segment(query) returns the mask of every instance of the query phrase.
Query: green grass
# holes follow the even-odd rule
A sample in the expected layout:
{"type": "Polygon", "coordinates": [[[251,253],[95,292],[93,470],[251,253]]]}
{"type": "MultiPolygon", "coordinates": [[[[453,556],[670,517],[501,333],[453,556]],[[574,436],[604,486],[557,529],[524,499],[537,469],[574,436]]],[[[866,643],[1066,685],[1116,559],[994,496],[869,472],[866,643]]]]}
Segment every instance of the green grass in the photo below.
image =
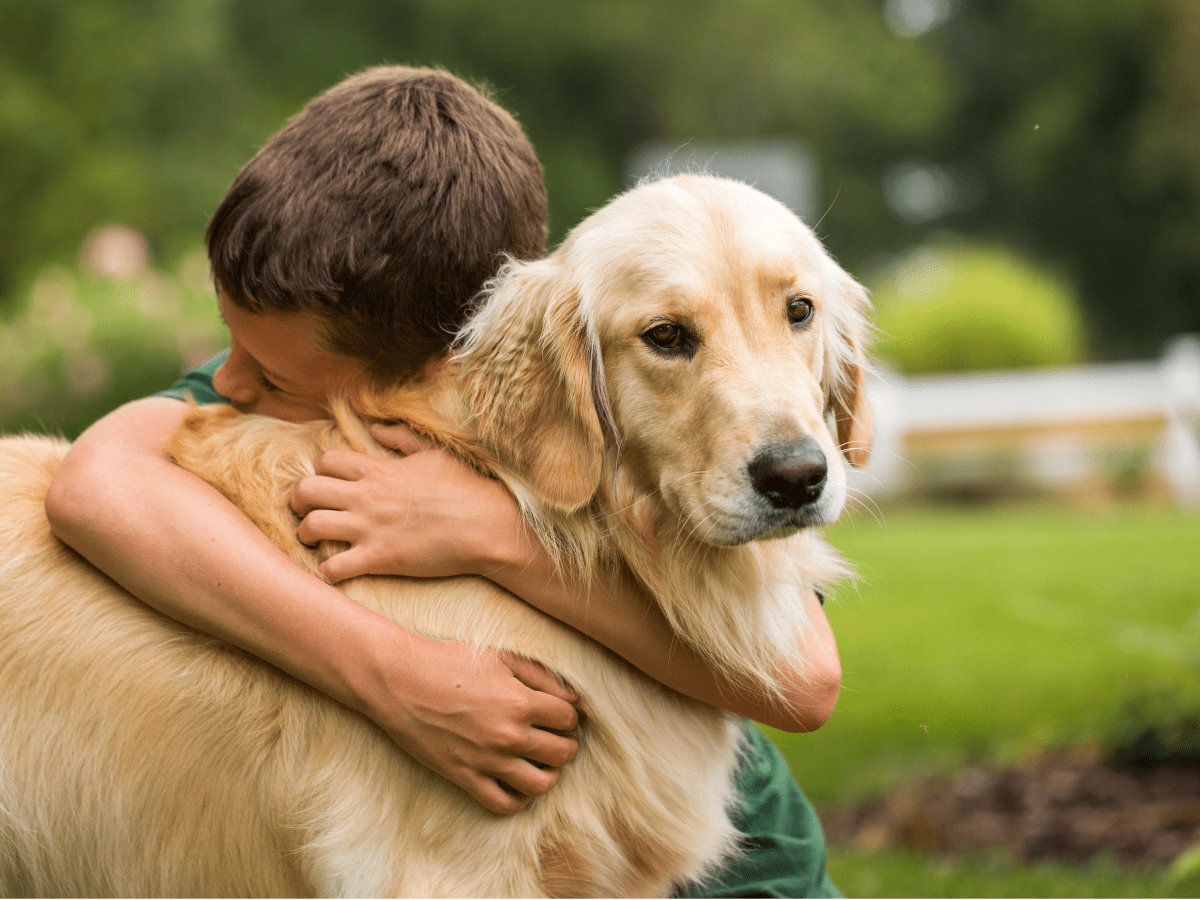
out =
{"type": "Polygon", "coordinates": [[[1156,689],[1200,697],[1200,516],[1171,510],[1136,508],[1084,513],[1055,507],[988,510],[889,510],[880,524],[862,513],[832,530],[828,537],[861,571],[858,585],[842,585],[826,608],[838,639],[844,673],[842,693],[831,721],[811,736],[770,732],[788,758],[801,785],[817,804],[871,795],[916,772],[944,770],[976,757],[1010,761],[1039,746],[1101,738],[1112,731],[1129,699],[1156,689]]]}
{"type": "Polygon", "coordinates": [[[874,853],[832,850],[829,857],[828,870],[835,884],[848,897],[1194,897],[1197,883],[1174,883],[1165,873],[1145,870],[1127,871],[1105,860],[1077,866],[1058,863],[1015,864],[1001,856],[951,862],[934,860],[908,852],[894,850],[874,853]]]}
{"type": "MultiPolygon", "coordinates": [[[[842,586],[826,607],[839,643],[845,679],[838,707],[829,723],[811,736],[767,731],[785,753],[801,786],[817,805],[865,798],[920,774],[945,771],[977,758],[1011,763],[1043,746],[1078,742],[1103,742],[1130,726],[1128,719],[1158,709],[1200,709],[1200,515],[1164,509],[1132,508],[1090,513],[1054,508],[887,510],[882,524],[862,514],[834,528],[828,537],[861,571],[858,584],[842,586]]],[[[836,846],[830,850],[829,873],[848,896],[1151,896],[1194,895],[1200,883],[1174,884],[1163,871],[1125,871],[1109,863],[1018,865],[998,855],[947,862],[895,849],[870,854],[836,846]]]]}

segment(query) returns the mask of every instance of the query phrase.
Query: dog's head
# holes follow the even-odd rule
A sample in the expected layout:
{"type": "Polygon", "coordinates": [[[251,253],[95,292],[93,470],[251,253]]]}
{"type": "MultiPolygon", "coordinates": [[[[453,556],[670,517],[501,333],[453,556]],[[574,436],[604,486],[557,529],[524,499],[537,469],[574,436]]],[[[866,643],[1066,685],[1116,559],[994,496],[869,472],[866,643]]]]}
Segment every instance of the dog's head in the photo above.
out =
{"type": "Polygon", "coordinates": [[[847,496],[844,460],[862,466],[870,449],[871,421],[863,390],[867,294],[825,251],[812,232],[780,203],[741,183],[705,176],[679,176],[639,187],[617,198],[578,226],[555,253],[540,262],[511,264],[493,284],[488,301],[464,331],[463,380],[481,439],[497,451],[505,474],[554,509],[575,510],[594,497],[606,470],[630,483],[638,495],[655,494],[695,540],[728,546],[834,521],[847,496]]]}

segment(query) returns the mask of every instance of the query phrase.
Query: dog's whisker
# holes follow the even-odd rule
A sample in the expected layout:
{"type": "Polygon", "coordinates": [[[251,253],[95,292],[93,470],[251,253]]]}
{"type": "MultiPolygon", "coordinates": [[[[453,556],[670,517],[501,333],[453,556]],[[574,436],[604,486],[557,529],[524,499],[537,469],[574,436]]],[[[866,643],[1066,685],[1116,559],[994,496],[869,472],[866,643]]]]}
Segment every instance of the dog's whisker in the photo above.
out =
{"type": "Polygon", "coordinates": [[[859,470],[858,477],[870,480],[879,486],[882,486],[884,482],[879,476],[867,471],[859,470]]]}
{"type": "Polygon", "coordinates": [[[686,540],[690,541],[699,529],[717,515],[717,510],[711,510],[702,517],[690,523],[690,527],[686,536],[683,532],[684,526],[689,524],[688,519],[681,519],[676,524],[676,536],[677,540],[686,540]]]}
{"type": "Polygon", "coordinates": [[[831,210],[839,198],[841,189],[841,185],[840,183],[833,199],[830,202],[826,210],[812,227],[814,232],[818,229],[821,223],[831,210]]]}
{"type": "Polygon", "coordinates": [[[902,453],[890,449],[873,446],[870,442],[862,441],[849,441],[839,445],[839,450],[843,452],[855,449],[863,449],[870,450],[875,456],[885,455],[900,461],[906,466],[910,468],[915,468],[911,460],[902,453]]]}
{"type": "Polygon", "coordinates": [[[881,528],[884,527],[883,514],[882,510],[874,500],[864,493],[859,491],[851,491],[847,497],[847,502],[865,510],[876,522],[881,528]]]}

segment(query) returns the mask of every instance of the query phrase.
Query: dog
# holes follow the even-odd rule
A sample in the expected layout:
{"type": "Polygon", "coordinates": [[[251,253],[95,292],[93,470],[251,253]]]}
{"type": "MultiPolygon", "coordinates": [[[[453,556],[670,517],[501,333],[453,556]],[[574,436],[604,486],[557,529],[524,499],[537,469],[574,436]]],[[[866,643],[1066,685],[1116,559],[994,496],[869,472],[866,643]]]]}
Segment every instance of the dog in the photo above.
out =
{"type": "MultiPolygon", "coordinates": [[[[559,673],[580,696],[579,753],[554,788],[515,816],[496,816],[408,757],[369,721],[241,651],[168,620],[133,598],[52,537],[41,505],[66,443],[27,435],[0,443],[0,893],[30,895],[659,896],[716,872],[739,850],[731,819],[741,740],[739,719],[658,685],[605,649],[482,579],[357,578],[343,585],[352,598],[422,634],[514,651],[559,673]]],[[[651,592],[680,636],[737,682],[776,697],[775,665],[803,665],[801,592],[845,576],[845,564],[812,528],[835,521],[846,500],[846,464],[865,464],[872,426],[863,392],[868,296],[787,208],[745,184],[690,174],[639,185],[588,218],[545,260],[508,263],[461,334],[452,363],[430,382],[337,402],[333,421],[293,424],[214,406],[192,410],[169,444],[175,461],[220,489],[282,548],[312,571],[335,548],[299,544],[287,497],[323,451],[340,446],[382,457],[368,422],[399,419],[506,484],[554,558],[582,574],[616,566],[651,592]]]]}

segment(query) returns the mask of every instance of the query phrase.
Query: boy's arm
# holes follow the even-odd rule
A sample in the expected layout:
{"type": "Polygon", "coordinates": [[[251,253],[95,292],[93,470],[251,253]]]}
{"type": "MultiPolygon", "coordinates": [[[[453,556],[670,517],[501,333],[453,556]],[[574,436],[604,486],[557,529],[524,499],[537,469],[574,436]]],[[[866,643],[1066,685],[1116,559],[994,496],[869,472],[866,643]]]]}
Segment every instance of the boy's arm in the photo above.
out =
{"type": "Polygon", "coordinates": [[[440,450],[429,450],[404,426],[373,426],[377,438],[409,455],[402,459],[378,460],[348,451],[330,451],[317,462],[318,475],[301,481],[292,499],[293,510],[305,517],[298,532],[302,540],[336,539],[351,543],[351,549],[331,557],[320,569],[333,582],[365,573],[431,576],[472,573],[486,576],[537,608],[592,637],[659,682],[692,697],[786,731],[812,731],[830,717],[842,682],[835,639],[816,595],[804,597],[813,631],[805,636],[808,665],[804,671],[779,671],[787,708],[758,693],[738,689],[677,636],[656,604],[631,582],[601,579],[582,586],[554,568],[544,549],[522,525],[515,501],[499,482],[482,477],[440,450]]]}
{"type": "Polygon", "coordinates": [[[521,532],[523,561],[497,564],[485,574],[502,586],[551,615],[592,637],[656,680],[691,697],[787,732],[811,732],[822,726],[832,714],[841,685],[841,667],[833,634],[818,598],[810,591],[802,597],[812,628],[805,637],[805,655],[809,665],[804,671],[778,671],[777,682],[782,685],[786,708],[759,693],[738,688],[678,637],[658,606],[642,590],[626,580],[615,584],[601,579],[587,587],[574,584],[553,569],[542,548],[521,532]]]}
{"type": "Polygon", "coordinates": [[[46,498],[46,512],[56,534],[109,576],[165,615],[238,645],[374,720],[413,757],[457,784],[494,812],[514,812],[555,783],[559,773],[532,765],[531,759],[556,767],[566,764],[578,748],[574,740],[545,729],[570,731],[577,722],[572,696],[549,672],[517,658],[417,636],[366,609],[293,562],[214,489],[171,462],[162,448],[187,411],[187,405],[161,396],[128,404],[105,417],[80,436],[60,466],[46,498]],[[503,786],[510,785],[524,796],[515,796],[503,786]]]}

